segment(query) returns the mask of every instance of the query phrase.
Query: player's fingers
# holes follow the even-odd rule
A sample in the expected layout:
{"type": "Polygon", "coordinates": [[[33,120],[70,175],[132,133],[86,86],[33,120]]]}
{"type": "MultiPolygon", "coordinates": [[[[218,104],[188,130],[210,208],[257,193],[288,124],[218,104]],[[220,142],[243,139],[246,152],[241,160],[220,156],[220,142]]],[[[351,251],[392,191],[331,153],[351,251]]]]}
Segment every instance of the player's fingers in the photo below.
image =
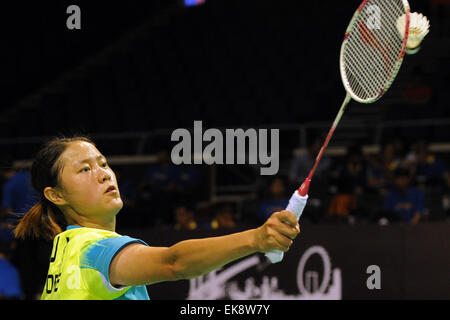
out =
{"type": "Polygon", "coordinates": [[[271,218],[275,220],[274,226],[278,229],[280,229],[278,231],[292,239],[294,239],[298,235],[300,231],[297,219],[295,215],[288,211],[281,211],[273,214],[271,218]]]}
{"type": "Polygon", "coordinates": [[[294,240],[297,236],[299,232],[299,227],[298,229],[297,225],[293,226],[284,222],[279,221],[274,227],[277,232],[284,236],[290,238],[288,239],[294,240]]]}
{"type": "Polygon", "coordinates": [[[277,218],[281,221],[289,224],[292,226],[296,226],[298,221],[296,216],[291,212],[286,210],[284,210],[277,213],[277,218]]]}
{"type": "Polygon", "coordinates": [[[278,246],[278,250],[280,250],[284,252],[287,252],[291,246],[293,242],[292,239],[289,238],[281,234],[279,234],[275,236],[275,241],[277,242],[278,246]]]}
{"type": "Polygon", "coordinates": [[[276,212],[266,221],[264,225],[259,228],[257,234],[258,238],[256,242],[260,245],[260,251],[265,252],[276,249],[284,251],[287,251],[292,244],[294,239],[296,238],[300,231],[296,217],[292,213],[285,211],[287,212],[276,212]]]}

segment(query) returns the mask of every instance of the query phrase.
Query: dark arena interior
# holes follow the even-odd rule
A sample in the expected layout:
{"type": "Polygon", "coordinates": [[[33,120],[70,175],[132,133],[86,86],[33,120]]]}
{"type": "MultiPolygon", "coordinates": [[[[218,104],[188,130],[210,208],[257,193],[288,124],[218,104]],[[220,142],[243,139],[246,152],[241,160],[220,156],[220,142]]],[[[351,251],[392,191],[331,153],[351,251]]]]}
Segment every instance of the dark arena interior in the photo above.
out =
{"type": "MultiPolygon", "coordinates": [[[[221,235],[261,226],[272,213],[286,208],[289,198],[306,177],[346,94],[339,70],[339,55],[346,28],[360,1],[177,0],[127,1],[17,1],[2,5],[1,33],[0,158],[0,232],[1,257],[14,267],[20,280],[16,293],[10,294],[1,284],[9,275],[0,268],[0,295],[1,299],[37,300],[48,285],[47,271],[53,243],[37,239],[15,240],[11,229],[39,196],[25,181],[35,154],[46,140],[55,136],[87,135],[95,142],[115,172],[124,206],[117,216],[117,233],[141,238],[151,246],[169,246],[181,240],[221,235]],[[223,142],[212,153],[206,131],[221,137],[223,142]],[[231,132],[243,132],[245,145],[229,144],[231,132]],[[181,142],[174,132],[187,137],[180,154],[181,142]],[[267,143],[267,153],[261,154],[261,143],[267,143]],[[270,175],[262,172],[272,165],[270,175]],[[73,4],[80,10],[67,10],[73,4]]],[[[450,300],[450,112],[450,0],[410,0],[411,11],[422,13],[430,19],[430,31],[417,54],[406,55],[399,73],[388,92],[378,102],[367,104],[351,101],[311,181],[308,202],[299,221],[301,232],[281,263],[269,264],[263,254],[254,254],[195,279],[161,283],[146,286],[151,300],[290,299],[362,300],[419,299],[450,300]],[[375,278],[381,273],[381,289],[375,278]]]]}

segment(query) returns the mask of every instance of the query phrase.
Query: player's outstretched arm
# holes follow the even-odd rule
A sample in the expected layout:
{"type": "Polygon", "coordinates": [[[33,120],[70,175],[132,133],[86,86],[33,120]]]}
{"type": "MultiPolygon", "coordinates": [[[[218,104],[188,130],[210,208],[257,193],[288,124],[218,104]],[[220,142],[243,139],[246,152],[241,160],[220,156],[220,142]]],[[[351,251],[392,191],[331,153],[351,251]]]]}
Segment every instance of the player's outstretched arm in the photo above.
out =
{"type": "Polygon", "coordinates": [[[258,228],[223,236],[188,240],[182,241],[170,247],[150,247],[139,244],[132,244],[124,248],[116,255],[111,263],[109,272],[110,282],[114,285],[146,285],[159,282],[193,278],[209,272],[230,262],[256,252],[265,252],[276,250],[287,251],[300,231],[295,215],[288,211],[281,211],[273,214],[263,225],[258,228]]]}

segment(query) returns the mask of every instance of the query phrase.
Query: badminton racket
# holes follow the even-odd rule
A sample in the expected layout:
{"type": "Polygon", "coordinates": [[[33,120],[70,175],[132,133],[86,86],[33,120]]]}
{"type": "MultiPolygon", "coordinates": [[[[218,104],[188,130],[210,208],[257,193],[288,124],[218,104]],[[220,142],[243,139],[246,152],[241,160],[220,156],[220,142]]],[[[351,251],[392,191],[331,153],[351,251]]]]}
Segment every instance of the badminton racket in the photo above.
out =
{"type": "MultiPolygon", "coordinates": [[[[346,31],[340,52],[340,71],[343,84],[347,94],[339,111],[315,160],[313,167],[299,189],[294,192],[286,209],[296,215],[299,220],[307,201],[309,186],[318,165],[344,113],[346,107],[352,99],[358,102],[367,104],[375,102],[383,96],[392,84],[401,66],[407,47],[410,19],[410,8],[407,0],[364,0],[354,14],[346,31]]],[[[275,250],[265,254],[273,264],[283,259],[283,251],[275,250]]]]}

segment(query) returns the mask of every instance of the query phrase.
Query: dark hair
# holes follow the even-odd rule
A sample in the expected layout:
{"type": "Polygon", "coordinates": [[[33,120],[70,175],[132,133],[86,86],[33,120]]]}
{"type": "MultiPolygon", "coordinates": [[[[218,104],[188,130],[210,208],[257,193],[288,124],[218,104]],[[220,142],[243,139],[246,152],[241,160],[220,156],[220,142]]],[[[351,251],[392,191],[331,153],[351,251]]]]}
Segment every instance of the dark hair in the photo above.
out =
{"type": "Polygon", "coordinates": [[[58,207],[44,197],[44,189],[47,187],[55,187],[59,185],[60,173],[63,165],[58,161],[61,155],[66,149],[70,142],[83,141],[96,145],[90,139],[84,136],[75,136],[70,138],[62,137],[53,138],[44,145],[36,155],[32,164],[31,171],[32,186],[37,191],[41,198],[21,219],[15,229],[14,234],[16,238],[26,238],[31,237],[38,238],[42,238],[46,240],[52,240],[58,233],[62,232],[62,226],[65,222],[64,216],[58,207]]]}

